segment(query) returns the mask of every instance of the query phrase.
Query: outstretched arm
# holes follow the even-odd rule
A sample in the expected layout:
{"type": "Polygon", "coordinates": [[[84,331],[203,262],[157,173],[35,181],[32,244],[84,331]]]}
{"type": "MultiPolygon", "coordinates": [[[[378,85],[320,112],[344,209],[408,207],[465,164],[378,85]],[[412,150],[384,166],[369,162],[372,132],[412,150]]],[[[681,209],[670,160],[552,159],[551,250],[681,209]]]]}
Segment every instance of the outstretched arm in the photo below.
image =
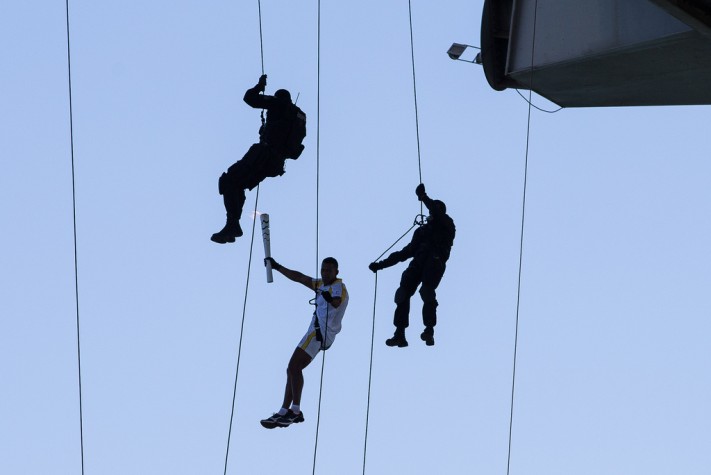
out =
{"type": "Polygon", "coordinates": [[[300,272],[286,268],[278,263],[273,259],[273,258],[269,257],[264,259],[265,265],[269,262],[271,263],[272,269],[277,271],[289,279],[295,282],[300,283],[313,290],[313,282],[312,278],[300,272]]]}
{"type": "Polygon", "coordinates": [[[412,241],[402,249],[400,251],[396,251],[392,253],[386,258],[380,261],[371,263],[369,266],[369,269],[374,272],[390,267],[396,264],[404,261],[414,256],[414,251],[415,247],[412,241]]]}

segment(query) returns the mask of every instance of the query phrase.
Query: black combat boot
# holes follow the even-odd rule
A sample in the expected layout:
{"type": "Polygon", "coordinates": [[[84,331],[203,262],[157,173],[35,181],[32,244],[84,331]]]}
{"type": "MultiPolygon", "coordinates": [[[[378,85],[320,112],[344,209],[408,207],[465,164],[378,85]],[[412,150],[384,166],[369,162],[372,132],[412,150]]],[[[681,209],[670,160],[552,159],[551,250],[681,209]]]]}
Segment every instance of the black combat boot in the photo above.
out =
{"type": "Polygon", "coordinates": [[[386,345],[391,347],[396,346],[401,348],[403,347],[407,347],[408,343],[405,337],[405,328],[396,328],[395,332],[393,337],[386,340],[386,345]]]}
{"type": "Polygon", "coordinates": [[[239,223],[239,218],[236,217],[228,213],[226,223],[222,230],[212,235],[211,240],[214,242],[222,244],[235,242],[235,238],[242,236],[243,232],[239,223]]]}
{"type": "Polygon", "coordinates": [[[427,326],[421,334],[421,339],[425,342],[427,346],[432,346],[435,344],[433,334],[434,336],[434,331],[433,327],[429,326],[427,326]]]}

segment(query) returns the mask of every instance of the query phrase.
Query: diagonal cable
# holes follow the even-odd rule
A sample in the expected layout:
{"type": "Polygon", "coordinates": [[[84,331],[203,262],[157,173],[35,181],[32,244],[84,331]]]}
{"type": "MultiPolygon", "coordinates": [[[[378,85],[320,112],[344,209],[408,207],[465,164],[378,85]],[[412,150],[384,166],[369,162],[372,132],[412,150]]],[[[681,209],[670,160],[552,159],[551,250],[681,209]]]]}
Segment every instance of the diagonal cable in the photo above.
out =
{"type": "Polygon", "coordinates": [[[533,82],[533,71],[535,44],[537,9],[537,0],[534,7],[533,27],[531,51],[531,75],[529,85],[529,94],[527,123],[523,189],[522,204],[518,275],[514,346],[511,391],[510,412],[508,446],[507,463],[507,475],[510,474],[512,443],[513,422],[515,393],[516,369],[519,328],[520,304],[522,273],[526,202],[527,181],[530,138],[530,130],[532,105],[531,98],[533,82]]]}
{"type": "Polygon", "coordinates": [[[81,361],[80,327],[78,261],[77,228],[76,199],[76,184],[73,129],[73,111],[72,88],[71,63],[70,30],[69,0],[65,0],[66,24],[67,59],[68,81],[69,115],[71,161],[72,191],[74,264],[75,297],[76,315],[77,366],[78,372],[79,412],[80,434],[81,466],[81,473],[84,474],[84,449],[83,426],[82,380],[81,361]]]}
{"type": "Polygon", "coordinates": [[[254,214],[254,218],[252,224],[252,234],[250,244],[250,248],[246,283],[245,287],[239,341],[238,346],[236,368],[235,373],[231,411],[228,433],[224,466],[224,475],[227,474],[228,461],[233,423],[235,412],[236,394],[240,363],[243,334],[246,310],[252,260],[257,210],[259,195],[259,185],[258,185],[255,199],[254,214]]]}

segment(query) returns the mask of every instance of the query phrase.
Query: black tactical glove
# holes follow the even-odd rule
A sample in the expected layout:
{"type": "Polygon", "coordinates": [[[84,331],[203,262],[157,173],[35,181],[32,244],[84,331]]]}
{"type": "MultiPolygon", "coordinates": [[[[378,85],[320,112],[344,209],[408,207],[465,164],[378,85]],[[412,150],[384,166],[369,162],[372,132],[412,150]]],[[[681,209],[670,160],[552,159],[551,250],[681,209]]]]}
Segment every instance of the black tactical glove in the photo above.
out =
{"type": "Polygon", "coordinates": [[[266,87],[267,81],[267,76],[268,75],[265,74],[261,75],[258,82],[257,87],[260,92],[264,92],[266,87]]]}
{"type": "Polygon", "coordinates": [[[377,262],[372,262],[368,267],[372,272],[376,273],[377,271],[382,269],[382,266],[377,262]]]}
{"type": "Polygon", "coordinates": [[[268,257],[264,259],[264,264],[266,267],[267,263],[270,263],[273,270],[277,270],[278,271],[283,267],[275,261],[272,257],[268,257]]]}
{"type": "Polygon", "coordinates": [[[420,183],[416,188],[415,192],[418,199],[418,200],[422,201],[423,199],[426,195],[425,188],[424,184],[420,183]]]}
{"type": "Polygon", "coordinates": [[[323,291],[322,290],[321,295],[324,299],[326,302],[330,303],[333,301],[333,297],[331,295],[329,291],[323,291]]]}

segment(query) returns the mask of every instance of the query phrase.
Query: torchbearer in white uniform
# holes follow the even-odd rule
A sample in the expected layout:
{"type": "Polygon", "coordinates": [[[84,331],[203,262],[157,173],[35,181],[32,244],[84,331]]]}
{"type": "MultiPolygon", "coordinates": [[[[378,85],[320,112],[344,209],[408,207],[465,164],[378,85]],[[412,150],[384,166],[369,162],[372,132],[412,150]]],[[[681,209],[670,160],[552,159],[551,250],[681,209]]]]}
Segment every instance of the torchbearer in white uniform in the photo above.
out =
{"type": "Polygon", "coordinates": [[[314,279],[300,272],[289,269],[279,264],[272,257],[266,257],[264,263],[294,282],[300,283],[316,293],[315,303],[316,309],[306,333],[295,349],[287,368],[287,379],[283,402],[280,410],[268,418],[261,420],[261,425],[266,428],[287,427],[293,423],[304,422],[304,416],[299,407],[304,383],[303,371],[320,351],[329,349],[341,329],[341,324],[349,298],[345,284],[338,277],[338,261],[332,257],[323,258],[321,269],[321,279],[314,279]]]}

